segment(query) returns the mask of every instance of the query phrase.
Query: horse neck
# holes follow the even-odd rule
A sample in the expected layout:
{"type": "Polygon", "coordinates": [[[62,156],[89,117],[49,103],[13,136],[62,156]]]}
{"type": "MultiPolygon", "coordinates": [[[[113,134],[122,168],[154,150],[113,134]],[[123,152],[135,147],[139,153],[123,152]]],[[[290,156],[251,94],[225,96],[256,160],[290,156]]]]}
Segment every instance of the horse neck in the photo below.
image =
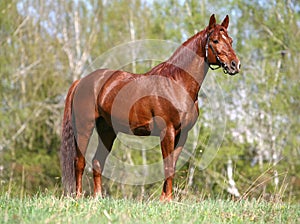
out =
{"type": "Polygon", "coordinates": [[[170,58],[166,63],[170,64],[172,66],[173,70],[170,74],[174,79],[181,83],[195,100],[197,99],[198,93],[200,89],[205,77],[208,70],[208,67],[205,62],[205,46],[207,37],[206,34],[206,30],[203,30],[190,38],[179,47],[170,58]]]}

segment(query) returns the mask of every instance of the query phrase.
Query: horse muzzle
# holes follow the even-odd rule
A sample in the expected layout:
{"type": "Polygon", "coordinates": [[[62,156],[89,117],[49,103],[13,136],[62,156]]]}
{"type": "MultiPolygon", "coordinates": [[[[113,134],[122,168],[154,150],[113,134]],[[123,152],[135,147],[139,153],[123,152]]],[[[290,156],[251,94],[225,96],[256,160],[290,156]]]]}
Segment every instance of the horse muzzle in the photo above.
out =
{"type": "Polygon", "coordinates": [[[226,73],[230,75],[234,75],[238,73],[239,73],[241,66],[241,64],[239,60],[232,60],[230,63],[230,65],[224,63],[222,66],[223,67],[224,73],[226,73]]]}

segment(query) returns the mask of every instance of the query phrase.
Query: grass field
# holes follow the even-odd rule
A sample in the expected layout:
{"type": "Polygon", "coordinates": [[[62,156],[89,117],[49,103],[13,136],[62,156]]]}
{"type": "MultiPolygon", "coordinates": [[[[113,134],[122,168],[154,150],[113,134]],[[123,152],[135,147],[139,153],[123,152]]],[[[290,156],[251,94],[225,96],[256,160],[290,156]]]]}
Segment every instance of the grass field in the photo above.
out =
{"type": "Polygon", "coordinates": [[[0,197],[0,223],[98,223],[196,223],[300,223],[300,204],[294,204],[275,203],[259,201],[243,201],[235,202],[230,200],[226,201],[222,200],[205,200],[198,202],[186,201],[167,203],[161,203],[156,201],[146,202],[139,202],[130,200],[100,199],[99,200],[88,198],[77,200],[70,198],[65,198],[48,195],[39,195],[22,199],[12,198],[6,195],[0,197]]]}

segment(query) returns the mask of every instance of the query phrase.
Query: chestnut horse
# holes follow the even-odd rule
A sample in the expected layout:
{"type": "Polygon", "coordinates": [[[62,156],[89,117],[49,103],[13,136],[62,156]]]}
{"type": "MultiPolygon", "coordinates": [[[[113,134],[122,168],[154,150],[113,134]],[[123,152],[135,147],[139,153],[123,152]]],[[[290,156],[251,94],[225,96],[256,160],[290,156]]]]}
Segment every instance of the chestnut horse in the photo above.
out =
{"type": "Polygon", "coordinates": [[[94,184],[94,196],[102,196],[102,183],[101,176],[105,161],[111,149],[118,132],[143,136],[154,135],[160,137],[165,179],[160,200],[167,201],[172,200],[172,184],[175,172],[176,163],[186,141],[188,132],[196,122],[198,115],[198,92],[209,68],[217,69],[211,65],[222,67],[224,72],[233,75],[239,72],[240,62],[232,47],[232,41],[227,32],[229,21],[228,14],[221,24],[217,24],[213,14],[207,27],[190,38],[180,46],[170,58],[156,66],[145,74],[134,74],[123,71],[116,71],[105,69],[100,69],[73,83],[66,98],[62,130],[62,143],[60,152],[62,171],[62,179],[65,193],[69,195],[75,192],[77,197],[82,196],[82,178],[85,166],[85,155],[91,134],[95,127],[99,137],[97,150],[92,161],[94,184]]]}

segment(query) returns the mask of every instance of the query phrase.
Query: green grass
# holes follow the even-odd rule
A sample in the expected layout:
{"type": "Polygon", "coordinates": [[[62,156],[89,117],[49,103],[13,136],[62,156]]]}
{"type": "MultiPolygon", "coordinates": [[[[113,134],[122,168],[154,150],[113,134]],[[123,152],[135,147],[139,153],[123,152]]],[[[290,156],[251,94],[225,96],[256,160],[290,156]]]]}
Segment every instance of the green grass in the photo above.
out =
{"type": "Polygon", "coordinates": [[[145,202],[138,202],[130,200],[100,199],[99,200],[88,198],[77,200],[49,195],[39,195],[22,199],[12,198],[6,195],[0,196],[0,223],[98,223],[181,223],[280,223],[300,223],[300,205],[258,201],[245,201],[235,202],[230,200],[226,201],[222,200],[204,200],[199,202],[187,201],[165,203],[161,203],[157,201],[145,202]]]}

